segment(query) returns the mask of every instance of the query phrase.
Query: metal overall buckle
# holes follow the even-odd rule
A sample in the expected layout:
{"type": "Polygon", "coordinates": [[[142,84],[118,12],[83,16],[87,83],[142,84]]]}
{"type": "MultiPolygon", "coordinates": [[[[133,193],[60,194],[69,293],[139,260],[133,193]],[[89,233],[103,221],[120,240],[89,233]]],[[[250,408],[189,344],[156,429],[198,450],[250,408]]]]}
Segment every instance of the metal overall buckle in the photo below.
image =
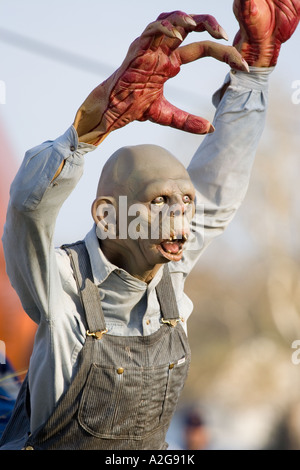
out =
{"type": "Polygon", "coordinates": [[[88,329],[86,332],[87,336],[92,336],[96,338],[98,340],[102,338],[103,334],[107,333],[108,329],[107,328],[104,330],[97,331],[93,332],[90,332],[88,329]]]}
{"type": "Polygon", "coordinates": [[[172,327],[175,327],[176,326],[178,322],[183,321],[183,319],[184,318],[180,317],[176,319],[164,320],[162,317],[162,323],[168,324],[172,327]]]}

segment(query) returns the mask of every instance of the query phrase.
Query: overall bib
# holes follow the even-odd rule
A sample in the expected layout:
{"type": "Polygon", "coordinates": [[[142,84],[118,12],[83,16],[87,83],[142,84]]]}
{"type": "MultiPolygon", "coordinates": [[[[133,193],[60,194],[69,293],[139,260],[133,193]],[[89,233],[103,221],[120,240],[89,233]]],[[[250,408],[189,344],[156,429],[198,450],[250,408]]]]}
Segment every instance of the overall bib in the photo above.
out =
{"type": "MultiPolygon", "coordinates": [[[[24,449],[105,450],[144,450],[167,449],[165,437],[187,376],[190,360],[190,350],[186,335],[181,325],[174,292],[167,264],[162,279],[156,288],[157,296],[162,310],[162,324],[159,330],[148,336],[115,336],[107,334],[98,288],[94,284],[88,255],[83,241],[63,247],[68,251],[86,316],[87,335],[85,343],[79,355],[77,371],[68,389],[59,400],[49,419],[38,429],[29,436],[24,449]]],[[[28,387],[25,379],[16,404],[15,412],[3,436],[3,443],[7,442],[19,420],[29,420],[28,403],[28,387]]]]}

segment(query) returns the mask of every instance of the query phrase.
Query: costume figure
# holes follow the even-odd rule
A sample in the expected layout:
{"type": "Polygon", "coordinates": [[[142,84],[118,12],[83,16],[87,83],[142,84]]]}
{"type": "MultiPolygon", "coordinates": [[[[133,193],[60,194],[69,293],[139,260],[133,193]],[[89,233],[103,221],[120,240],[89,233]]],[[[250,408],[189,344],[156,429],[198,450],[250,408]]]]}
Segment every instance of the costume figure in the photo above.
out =
{"type": "Polygon", "coordinates": [[[211,41],[198,42],[185,46],[180,45],[188,33],[206,30],[216,39],[224,38],[224,31],[213,17],[205,15],[190,15],[177,11],[160,15],[131,46],[121,67],[91,93],[79,109],[72,126],[60,137],[28,151],[13,184],[3,240],[8,273],[27,313],[38,325],[28,376],[24,382],[13,416],[2,438],[2,448],[49,449],[166,449],[165,436],[188,372],[190,353],[187,337],[187,321],[193,305],[184,292],[185,279],[208,244],[227,227],[245,197],[256,149],[263,129],[267,106],[268,78],[276,63],[281,44],[291,36],[299,22],[300,0],[234,0],[234,10],[241,27],[233,46],[224,46],[211,41]],[[92,210],[94,225],[84,240],[55,250],[52,242],[56,217],[61,206],[80,178],[87,153],[96,149],[107,135],[135,120],[147,120],[197,134],[208,134],[192,159],[187,169],[168,151],[153,144],[121,148],[110,157],[103,168],[92,210]],[[213,123],[175,108],[163,96],[163,84],[179,72],[181,65],[208,55],[228,63],[232,69],[213,99],[217,109],[213,123]],[[204,207],[204,213],[199,216],[198,207],[204,207]],[[124,217],[124,198],[128,209],[124,217]]]}

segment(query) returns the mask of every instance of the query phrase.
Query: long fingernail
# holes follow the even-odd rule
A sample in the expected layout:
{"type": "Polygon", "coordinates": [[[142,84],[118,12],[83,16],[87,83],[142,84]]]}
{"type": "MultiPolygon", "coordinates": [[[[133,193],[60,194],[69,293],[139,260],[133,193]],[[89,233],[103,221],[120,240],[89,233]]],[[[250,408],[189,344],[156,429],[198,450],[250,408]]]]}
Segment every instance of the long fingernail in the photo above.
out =
{"type": "Polygon", "coordinates": [[[185,17],[185,22],[190,25],[195,27],[196,25],[197,27],[197,23],[192,19],[194,18],[189,17],[185,17]]]}
{"type": "Polygon", "coordinates": [[[250,72],[249,65],[248,64],[244,58],[242,58],[242,62],[247,72],[250,72]]]}
{"type": "Polygon", "coordinates": [[[225,30],[220,26],[219,28],[219,32],[223,38],[224,39],[228,41],[228,36],[225,30]]]}
{"type": "Polygon", "coordinates": [[[183,37],[182,36],[178,30],[174,29],[173,32],[174,36],[176,37],[181,41],[183,41],[183,37]]]}

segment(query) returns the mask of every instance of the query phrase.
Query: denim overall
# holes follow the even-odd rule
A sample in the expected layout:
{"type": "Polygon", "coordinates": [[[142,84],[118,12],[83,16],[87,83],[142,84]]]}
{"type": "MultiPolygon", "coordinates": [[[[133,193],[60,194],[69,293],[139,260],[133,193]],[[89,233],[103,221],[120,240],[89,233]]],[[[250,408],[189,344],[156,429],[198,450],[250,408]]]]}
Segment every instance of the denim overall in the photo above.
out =
{"type": "MultiPolygon", "coordinates": [[[[190,350],[185,332],[181,326],[174,292],[168,268],[165,264],[163,277],[156,289],[162,313],[162,324],[159,330],[148,336],[115,336],[107,334],[98,288],[94,284],[88,255],[83,241],[78,243],[64,246],[70,257],[86,317],[87,334],[85,343],[80,353],[77,371],[69,387],[60,399],[48,420],[28,437],[24,449],[33,450],[49,449],[82,450],[144,450],[167,449],[165,437],[179,397],[187,376],[190,360],[190,350]]],[[[25,379],[16,404],[15,412],[3,436],[2,444],[8,441],[14,433],[14,428],[24,426],[24,420],[29,420],[28,405],[28,387],[25,379]]]]}

